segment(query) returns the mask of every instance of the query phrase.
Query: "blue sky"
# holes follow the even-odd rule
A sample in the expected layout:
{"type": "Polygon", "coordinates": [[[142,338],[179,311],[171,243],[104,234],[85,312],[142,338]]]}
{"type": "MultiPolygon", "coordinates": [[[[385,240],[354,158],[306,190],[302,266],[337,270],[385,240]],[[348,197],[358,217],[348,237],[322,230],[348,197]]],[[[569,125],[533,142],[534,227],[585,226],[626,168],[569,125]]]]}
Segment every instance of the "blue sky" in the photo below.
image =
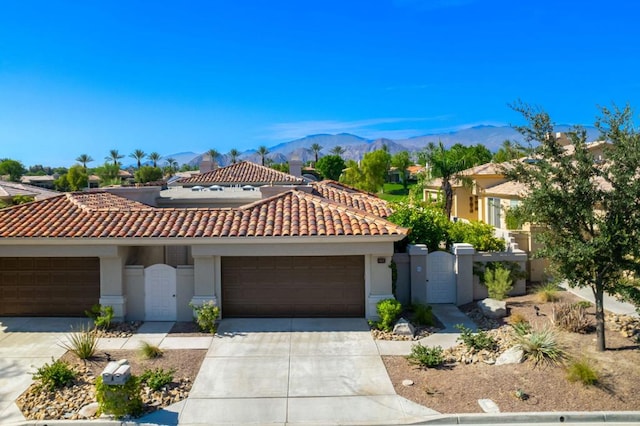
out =
{"type": "Polygon", "coordinates": [[[129,155],[134,149],[170,154],[185,151],[203,152],[212,147],[220,151],[254,149],[317,133],[347,132],[370,138],[383,137],[402,138],[484,124],[509,125],[520,121],[507,105],[518,99],[544,107],[558,123],[593,124],[598,105],[627,104],[640,109],[640,25],[636,25],[640,4],[629,0],[591,1],[394,0],[346,1],[40,1],[22,0],[0,4],[0,157],[14,158],[26,164],[70,165],[79,154],[89,153],[99,165],[112,148],[129,155]]]}

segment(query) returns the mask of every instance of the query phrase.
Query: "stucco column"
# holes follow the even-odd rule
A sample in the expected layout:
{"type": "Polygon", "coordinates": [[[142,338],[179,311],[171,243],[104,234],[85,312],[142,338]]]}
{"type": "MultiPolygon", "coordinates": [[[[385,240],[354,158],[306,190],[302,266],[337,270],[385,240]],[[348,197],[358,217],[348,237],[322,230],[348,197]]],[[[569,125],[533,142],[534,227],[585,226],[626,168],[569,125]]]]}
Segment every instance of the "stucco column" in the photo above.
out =
{"type": "Polygon", "coordinates": [[[217,256],[206,255],[202,256],[197,256],[193,255],[194,263],[194,294],[191,303],[197,306],[200,306],[206,302],[213,301],[214,304],[218,305],[218,299],[216,296],[216,288],[219,288],[219,271],[216,267],[216,260],[217,256]]]}
{"type": "Polygon", "coordinates": [[[469,303],[473,301],[473,256],[475,253],[475,249],[471,244],[463,243],[455,243],[452,248],[452,252],[456,257],[455,263],[457,294],[457,304],[458,306],[469,303]]]}
{"type": "Polygon", "coordinates": [[[113,321],[124,321],[126,317],[126,298],[124,286],[124,272],[125,254],[118,249],[118,256],[112,257],[100,257],[100,296],[99,303],[103,306],[112,306],[114,313],[113,321]]]}
{"type": "Polygon", "coordinates": [[[411,302],[425,304],[427,303],[427,260],[428,250],[426,245],[422,244],[408,245],[408,253],[410,257],[410,272],[411,294],[411,302]]]}
{"type": "Polygon", "coordinates": [[[392,290],[392,272],[390,266],[392,258],[392,253],[382,253],[378,254],[365,255],[365,290],[366,296],[365,313],[366,319],[375,320],[379,319],[377,312],[377,303],[382,300],[387,299],[394,298],[392,290]]]}

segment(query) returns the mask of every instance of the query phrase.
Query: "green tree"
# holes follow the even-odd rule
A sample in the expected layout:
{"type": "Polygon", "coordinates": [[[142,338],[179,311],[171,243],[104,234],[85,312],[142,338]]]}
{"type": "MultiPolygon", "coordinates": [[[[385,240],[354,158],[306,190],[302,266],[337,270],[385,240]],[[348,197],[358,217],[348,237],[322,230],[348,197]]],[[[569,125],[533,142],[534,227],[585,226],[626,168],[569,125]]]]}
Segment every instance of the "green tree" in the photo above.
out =
{"type": "Polygon", "coordinates": [[[134,150],[135,151],[128,156],[136,160],[137,164],[137,168],[140,169],[142,162],[146,156],[146,154],[143,150],[138,149],[134,150]]]}
{"type": "Polygon", "coordinates": [[[266,159],[269,152],[268,148],[265,146],[263,145],[258,148],[257,153],[260,156],[262,165],[265,166],[266,159]]]}
{"type": "Polygon", "coordinates": [[[426,158],[429,165],[431,176],[433,178],[440,178],[442,182],[441,189],[444,195],[444,210],[447,218],[451,218],[451,213],[453,202],[453,189],[451,183],[453,179],[464,180],[464,176],[459,173],[467,168],[468,162],[467,158],[463,150],[459,149],[446,150],[441,142],[434,150],[429,152],[426,158]]]}
{"type": "Polygon", "coordinates": [[[8,175],[10,181],[19,182],[21,178],[24,174],[26,170],[22,163],[16,160],[9,159],[5,158],[5,159],[0,160],[0,175],[8,175]]]}
{"type": "Polygon", "coordinates": [[[111,161],[114,166],[116,166],[119,164],[119,160],[125,157],[124,156],[120,154],[118,150],[117,149],[113,149],[109,151],[109,155],[104,159],[107,161],[111,161]]]}
{"type": "Polygon", "coordinates": [[[79,191],[88,186],[88,174],[83,165],[78,164],[71,167],[66,174],[64,174],[54,181],[54,185],[58,191],[79,191]]]}
{"type": "Polygon", "coordinates": [[[333,155],[341,156],[346,152],[344,148],[339,145],[334,146],[329,152],[333,155]]]}
{"type": "Polygon", "coordinates": [[[220,154],[217,150],[212,148],[207,151],[206,154],[208,154],[211,160],[211,162],[214,168],[216,168],[218,165],[218,158],[220,155],[220,154]]]}
{"type": "Polygon", "coordinates": [[[287,162],[283,162],[285,163],[271,164],[270,163],[269,167],[275,170],[280,171],[284,173],[289,173],[289,163],[287,162]]]}
{"type": "Polygon", "coordinates": [[[160,161],[161,157],[162,156],[158,153],[156,152],[152,152],[148,154],[147,157],[152,163],[152,167],[158,167],[158,161],[160,161]]]}
{"type": "Polygon", "coordinates": [[[87,170],[87,164],[94,161],[92,157],[90,155],[86,154],[82,154],[76,158],[75,161],[76,161],[82,165],[85,171],[87,170]]]}
{"type": "Polygon", "coordinates": [[[161,169],[157,167],[147,166],[141,166],[134,174],[136,183],[142,183],[153,182],[161,180],[163,176],[163,173],[161,169]]]}
{"type": "Polygon", "coordinates": [[[407,169],[412,163],[409,153],[406,151],[402,151],[392,156],[391,160],[391,164],[398,169],[401,177],[403,186],[406,191],[408,185],[408,181],[409,173],[407,169]]]}
{"type": "Polygon", "coordinates": [[[346,166],[344,160],[338,155],[328,155],[319,159],[316,165],[316,168],[321,174],[324,178],[334,180],[339,180],[342,173],[346,166]]]}
{"type": "Polygon", "coordinates": [[[522,147],[515,143],[507,139],[508,140],[504,140],[497,152],[493,156],[491,161],[495,163],[500,163],[509,161],[517,159],[522,157],[526,155],[526,151],[522,147]]]}
{"type": "Polygon", "coordinates": [[[355,162],[351,160],[347,163],[347,167],[344,174],[341,179],[346,183],[356,187],[365,191],[376,193],[381,189],[386,179],[390,163],[390,155],[385,149],[379,149],[365,154],[359,165],[355,162]]]}
{"type": "Polygon", "coordinates": [[[320,151],[324,148],[322,146],[316,143],[315,143],[311,145],[310,149],[314,155],[315,160],[314,164],[317,164],[320,151]]]}
{"type": "Polygon", "coordinates": [[[511,180],[525,184],[529,190],[520,207],[527,218],[543,227],[539,237],[542,246],[537,255],[548,259],[561,278],[566,279],[571,286],[590,287],[594,295],[596,312],[597,351],[606,349],[603,298],[604,293],[617,294],[625,277],[640,274],[640,180],[637,175],[640,168],[640,135],[633,121],[631,108],[603,108],[595,124],[601,133],[601,139],[612,142],[605,149],[605,163],[598,163],[587,147],[585,129],[578,127],[567,134],[575,149],[570,156],[555,137],[554,124],[547,113],[519,102],[511,107],[524,117],[527,124],[516,128],[529,144],[528,151],[533,153],[532,143],[538,143],[531,161],[517,162],[504,173],[511,180]]]}
{"type": "Polygon", "coordinates": [[[104,165],[95,169],[95,173],[100,177],[100,185],[102,186],[117,185],[121,184],[121,179],[119,175],[120,167],[116,164],[111,164],[106,161],[104,165]]]}
{"type": "Polygon", "coordinates": [[[240,152],[236,149],[234,148],[230,150],[228,154],[231,164],[236,164],[239,158],[240,154],[240,152]]]}
{"type": "Polygon", "coordinates": [[[414,244],[425,244],[430,251],[438,250],[440,243],[446,240],[447,234],[448,220],[444,215],[441,209],[424,203],[401,202],[392,204],[393,214],[387,219],[390,221],[401,226],[412,229],[407,238],[409,243],[414,244]]]}

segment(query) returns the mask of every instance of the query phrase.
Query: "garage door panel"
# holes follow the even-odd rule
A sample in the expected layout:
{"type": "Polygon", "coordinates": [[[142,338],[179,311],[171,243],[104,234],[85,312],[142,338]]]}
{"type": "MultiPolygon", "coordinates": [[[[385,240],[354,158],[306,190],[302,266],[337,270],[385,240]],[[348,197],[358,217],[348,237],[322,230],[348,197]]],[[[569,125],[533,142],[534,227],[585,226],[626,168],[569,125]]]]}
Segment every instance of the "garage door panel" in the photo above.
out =
{"type": "Polygon", "coordinates": [[[0,258],[0,293],[2,297],[0,301],[0,315],[25,316],[85,316],[84,311],[99,302],[100,290],[100,270],[98,258],[8,258],[0,258]]]}
{"type": "Polygon", "coordinates": [[[222,299],[223,317],[296,317],[315,316],[342,317],[346,316],[359,317],[364,316],[364,256],[291,256],[287,257],[222,257],[222,299]]]}

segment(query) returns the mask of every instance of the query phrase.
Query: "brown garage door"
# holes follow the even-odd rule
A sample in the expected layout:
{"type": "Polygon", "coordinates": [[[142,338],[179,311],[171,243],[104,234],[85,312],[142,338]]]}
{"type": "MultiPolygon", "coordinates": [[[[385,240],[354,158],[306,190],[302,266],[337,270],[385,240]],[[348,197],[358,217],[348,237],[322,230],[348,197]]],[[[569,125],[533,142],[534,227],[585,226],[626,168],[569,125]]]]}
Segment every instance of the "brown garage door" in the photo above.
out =
{"type": "Polygon", "coordinates": [[[99,302],[100,290],[100,270],[98,258],[50,258],[46,257],[30,258],[17,258],[1,257],[0,262],[0,315],[9,316],[84,316],[84,311],[99,302]]]}
{"type": "Polygon", "coordinates": [[[364,256],[293,256],[291,257],[222,257],[222,305],[224,317],[364,317],[364,256]]]}

